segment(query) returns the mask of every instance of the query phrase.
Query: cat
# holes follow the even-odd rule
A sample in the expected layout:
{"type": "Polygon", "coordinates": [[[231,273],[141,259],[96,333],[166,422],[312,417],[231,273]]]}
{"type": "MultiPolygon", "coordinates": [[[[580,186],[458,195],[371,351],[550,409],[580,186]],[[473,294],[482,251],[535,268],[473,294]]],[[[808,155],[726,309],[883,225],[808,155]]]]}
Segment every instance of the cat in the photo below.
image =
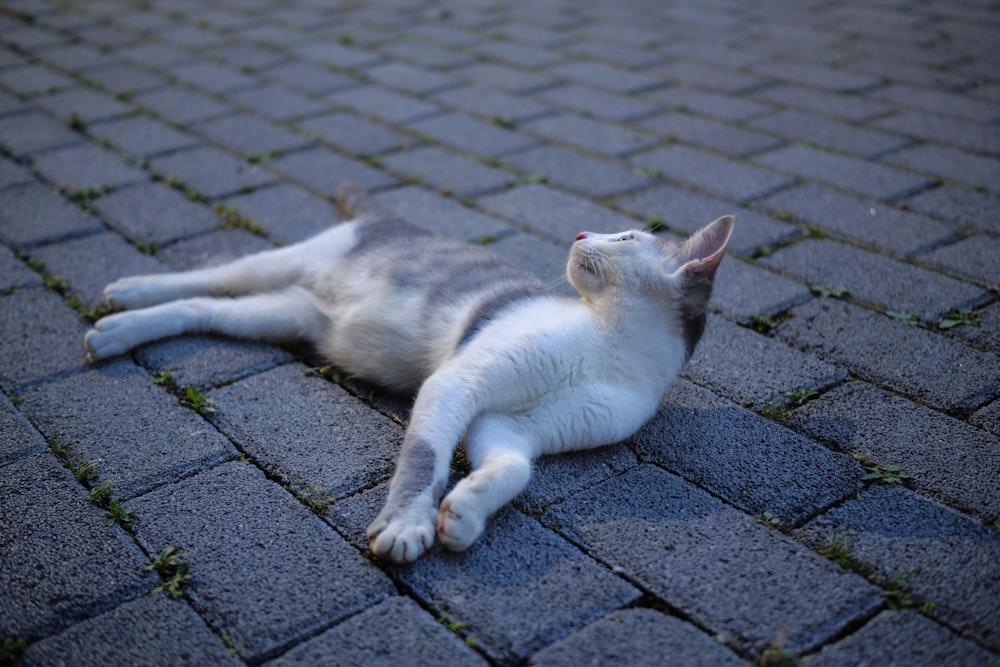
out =
{"type": "Polygon", "coordinates": [[[302,243],[254,254],[218,268],[123,278],[106,286],[105,295],[112,308],[129,310],[102,317],[85,336],[89,361],[106,359],[150,341],[191,332],[208,332],[275,342],[306,341],[337,368],[397,391],[417,393],[385,505],[366,531],[374,555],[396,563],[412,562],[432,546],[436,535],[449,550],[464,551],[480,536],[489,517],[522,491],[529,481],[532,460],[540,455],[601,446],[629,437],[653,415],[666,388],[677,378],[703,332],[714,277],[733,231],[733,216],[722,216],[680,244],[637,230],[608,234],[580,232],[572,246],[565,275],[580,297],[556,296],[528,273],[485,248],[438,237],[379,208],[357,185],[338,187],[337,202],[345,221],[302,243]],[[444,497],[453,451],[464,437],[472,471],[444,497]]]}

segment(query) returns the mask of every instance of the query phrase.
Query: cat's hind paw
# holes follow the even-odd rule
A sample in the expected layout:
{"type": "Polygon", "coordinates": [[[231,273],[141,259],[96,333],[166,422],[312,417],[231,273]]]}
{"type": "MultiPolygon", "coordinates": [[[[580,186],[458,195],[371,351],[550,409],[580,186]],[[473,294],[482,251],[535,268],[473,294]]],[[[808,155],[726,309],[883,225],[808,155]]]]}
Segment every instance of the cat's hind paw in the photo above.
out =
{"type": "Polygon", "coordinates": [[[459,495],[452,493],[441,502],[437,523],[437,531],[438,537],[444,546],[452,551],[463,551],[467,549],[481,536],[485,528],[485,517],[475,508],[474,504],[467,502],[459,495]]]}
{"type": "Polygon", "coordinates": [[[103,360],[126,352],[130,347],[127,332],[127,325],[121,321],[121,317],[113,315],[100,319],[85,335],[84,341],[86,360],[91,363],[103,360]]]}
{"type": "Polygon", "coordinates": [[[412,563],[433,545],[435,532],[433,520],[415,520],[411,517],[404,516],[387,520],[380,517],[369,526],[367,533],[370,548],[376,557],[399,564],[412,563]]]}
{"type": "Polygon", "coordinates": [[[104,292],[105,299],[109,306],[117,310],[134,309],[155,305],[169,299],[169,296],[163,296],[163,290],[157,287],[162,277],[158,276],[133,276],[116,280],[105,287],[104,292]]]}

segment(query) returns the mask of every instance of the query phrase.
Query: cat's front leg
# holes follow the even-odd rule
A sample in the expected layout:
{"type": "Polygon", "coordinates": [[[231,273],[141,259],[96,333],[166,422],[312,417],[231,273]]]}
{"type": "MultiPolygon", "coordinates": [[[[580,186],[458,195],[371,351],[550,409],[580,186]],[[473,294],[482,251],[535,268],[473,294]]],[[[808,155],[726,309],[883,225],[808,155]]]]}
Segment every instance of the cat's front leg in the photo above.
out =
{"type": "Polygon", "coordinates": [[[467,451],[475,470],[460,481],[441,503],[437,520],[437,533],[443,545],[453,551],[463,551],[473,544],[483,533],[488,518],[520,493],[526,487],[531,475],[531,460],[534,454],[534,446],[506,424],[504,418],[484,417],[477,421],[467,437],[467,451]]]}

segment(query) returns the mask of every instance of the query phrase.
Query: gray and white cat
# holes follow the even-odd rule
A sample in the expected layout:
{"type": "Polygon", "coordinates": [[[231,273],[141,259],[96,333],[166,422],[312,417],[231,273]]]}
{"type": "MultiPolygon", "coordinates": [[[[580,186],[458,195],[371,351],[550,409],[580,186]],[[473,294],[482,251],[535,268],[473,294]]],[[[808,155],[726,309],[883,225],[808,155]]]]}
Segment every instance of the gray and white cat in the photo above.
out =
{"type": "Polygon", "coordinates": [[[529,481],[532,460],[541,455],[614,443],[632,434],[653,415],[665,389],[676,379],[703,332],[713,279],[733,230],[732,216],[721,217],[679,245],[636,230],[612,234],[580,233],[573,245],[565,274],[581,298],[553,296],[532,276],[485,249],[438,237],[376,208],[355,185],[337,191],[344,222],[305,242],[249,256],[220,267],[179,273],[123,278],[104,290],[111,306],[131,310],[101,318],[84,339],[89,360],[105,359],[150,341],[191,332],[208,332],[278,342],[305,340],[338,368],[396,390],[418,392],[386,504],[366,532],[375,555],[399,563],[413,561],[432,546],[436,535],[451,550],[465,550],[482,534],[487,518],[519,493],[529,481]],[[443,498],[453,451],[464,437],[472,471],[443,498]]]}

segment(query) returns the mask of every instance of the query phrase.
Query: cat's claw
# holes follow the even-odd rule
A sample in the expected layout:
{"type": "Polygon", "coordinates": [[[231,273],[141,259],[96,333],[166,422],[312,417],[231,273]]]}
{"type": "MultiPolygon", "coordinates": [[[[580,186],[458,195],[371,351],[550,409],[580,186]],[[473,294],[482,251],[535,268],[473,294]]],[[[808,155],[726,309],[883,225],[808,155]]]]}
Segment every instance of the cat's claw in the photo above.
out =
{"type": "Polygon", "coordinates": [[[460,497],[454,498],[454,492],[441,502],[437,523],[437,533],[440,540],[445,547],[452,551],[464,551],[480,537],[485,527],[485,518],[468,503],[464,503],[460,497]]]}
{"type": "Polygon", "coordinates": [[[433,545],[435,532],[433,521],[413,521],[405,517],[386,520],[378,519],[368,528],[367,535],[370,548],[376,557],[399,564],[412,563],[433,545]]]}

